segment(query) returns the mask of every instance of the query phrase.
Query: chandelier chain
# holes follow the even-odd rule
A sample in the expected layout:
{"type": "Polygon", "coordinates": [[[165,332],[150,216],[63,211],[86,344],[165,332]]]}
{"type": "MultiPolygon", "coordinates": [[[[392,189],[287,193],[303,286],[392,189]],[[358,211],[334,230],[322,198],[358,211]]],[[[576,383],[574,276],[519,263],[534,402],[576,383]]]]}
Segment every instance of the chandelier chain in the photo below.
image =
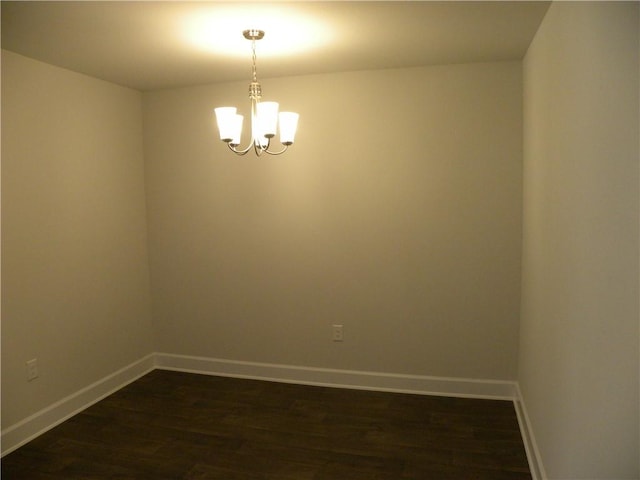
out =
{"type": "Polygon", "coordinates": [[[253,82],[257,82],[257,78],[256,59],[256,43],[255,39],[252,39],[252,70],[253,82]]]}

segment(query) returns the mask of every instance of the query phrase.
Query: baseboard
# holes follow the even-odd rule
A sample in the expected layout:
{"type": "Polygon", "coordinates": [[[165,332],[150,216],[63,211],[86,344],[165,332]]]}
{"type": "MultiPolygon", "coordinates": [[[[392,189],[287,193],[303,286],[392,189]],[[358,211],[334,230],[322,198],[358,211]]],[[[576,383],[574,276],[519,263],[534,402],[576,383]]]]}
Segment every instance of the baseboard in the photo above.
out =
{"type": "Polygon", "coordinates": [[[416,394],[508,400],[518,403],[517,385],[513,382],[505,381],[423,376],[318,368],[239,361],[159,353],[151,354],[92,384],[13,425],[0,432],[2,449],[1,457],[11,452],[83,410],[156,368],[194,373],[321,386],[416,394]]]}
{"type": "Polygon", "coordinates": [[[422,376],[319,368],[239,361],[159,353],[156,356],[156,367],[162,369],[213,375],[312,385],[417,394],[509,400],[514,400],[516,396],[515,383],[507,381],[422,376]]]}
{"type": "Polygon", "coordinates": [[[547,476],[542,461],[533,432],[524,401],[518,383],[515,383],[515,389],[516,395],[514,401],[514,405],[518,419],[523,440],[533,480],[547,480],[547,476]]]}
{"type": "Polygon", "coordinates": [[[6,455],[88,407],[144,375],[155,368],[155,354],[151,354],[92,384],[11,426],[1,432],[2,456],[6,455]]]}

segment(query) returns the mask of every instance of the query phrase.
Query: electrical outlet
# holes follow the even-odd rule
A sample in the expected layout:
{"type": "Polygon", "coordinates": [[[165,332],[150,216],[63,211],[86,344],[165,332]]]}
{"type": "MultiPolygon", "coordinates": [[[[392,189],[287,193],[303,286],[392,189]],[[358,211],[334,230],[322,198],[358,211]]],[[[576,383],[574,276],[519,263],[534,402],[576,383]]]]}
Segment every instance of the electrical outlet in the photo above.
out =
{"type": "Polygon", "coordinates": [[[343,325],[334,325],[332,326],[333,330],[333,341],[336,342],[341,342],[344,340],[343,333],[343,325]]]}
{"type": "Polygon", "coordinates": [[[27,381],[31,381],[37,378],[38,376],[38,371],[37,358],[32,359],[26,362],[27,372],[27,381]]]}

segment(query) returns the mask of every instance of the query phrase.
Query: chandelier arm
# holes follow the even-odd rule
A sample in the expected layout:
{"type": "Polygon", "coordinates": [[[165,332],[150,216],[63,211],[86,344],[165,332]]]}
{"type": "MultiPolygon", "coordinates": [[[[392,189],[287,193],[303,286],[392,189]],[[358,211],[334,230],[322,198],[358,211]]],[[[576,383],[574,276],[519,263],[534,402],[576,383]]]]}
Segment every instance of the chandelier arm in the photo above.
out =
{"type": "Polygon", "coordinates": [[[288,150],[289,145],[283,145],[282,149],[278,151],[268,150],[271,146],[271,139],[269,139],[267,145],[263,147],[256,143],[254,139],[246,148],[240,150],[233,146],[229,143],[227,143],[228,148],[232,151],[238,155],[243,156],[247,153],[253,148],[254,151],[257,156],[260,156],[264,153],[275,156],[283,153],[288,150]]]}
{"type": "Polygon", "coordinates": [[[264,150],[264,152],[270,155],[279,155],[283,153],[287,150],[289,146],[288,145],[284,145],[284,148],[279,151],[275,152],[274,151],[264,150]]]}
{"type": "Polygon", "coordinates": [[[252,144],[254,149],[255,154],[259,157],[261,156],[264,151],[266,151],[265,148],[264,148],[259,145],[254,141],[252,144]]]}
{"type": "Polygon", "coordinates": [[[234,146],[233,146],[229,143],[227,143],[228,148],[235,153],[241,156],[243,156],[250,151],[250,150],[253,145],[254,144],[250,144],[244,149],[239,150],[234,146]]]}

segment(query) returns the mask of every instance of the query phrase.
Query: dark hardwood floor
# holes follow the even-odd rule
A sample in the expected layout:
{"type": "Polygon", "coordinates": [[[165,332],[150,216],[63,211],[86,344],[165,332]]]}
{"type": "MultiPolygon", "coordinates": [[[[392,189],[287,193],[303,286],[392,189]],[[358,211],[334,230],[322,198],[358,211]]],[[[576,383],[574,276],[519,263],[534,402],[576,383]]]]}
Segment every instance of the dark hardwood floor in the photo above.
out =
{"type": "Polygon", "coordinates": [[[531,479],[512,402],[387,393],[306,386],[219,377],[155,370],[5,457],[1,461],[2,479],[209,479],[242,480],[281,479],[312,480],[492,479],[531,479]]]}

